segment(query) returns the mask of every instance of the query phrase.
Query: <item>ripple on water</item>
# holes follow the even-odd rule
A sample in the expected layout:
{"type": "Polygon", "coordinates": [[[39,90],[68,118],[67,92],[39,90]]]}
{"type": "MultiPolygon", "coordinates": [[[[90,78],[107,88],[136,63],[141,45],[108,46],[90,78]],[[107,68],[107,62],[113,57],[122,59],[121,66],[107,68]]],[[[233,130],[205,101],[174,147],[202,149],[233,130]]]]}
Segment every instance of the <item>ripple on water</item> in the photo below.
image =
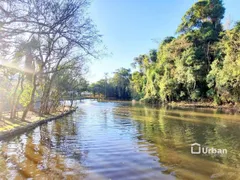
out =
{"type": "MultiPolygon", "coordinates": [[[[161,108],[151,108],[142,106],[137,104],[133,106],[127,103],[101,103],[94,101],[86,101],[80,103],[77,112],[65,118],[55,121],[50,122],[29,132],[12,139],[0,143],[0,177],[6,177],[9,179],[20,179],[36,177],[44,179],[103,179],[122,179],[126,180],[141,179],[208,179],[221,172],[221,178],[226,179],[237,179],[240,175],[238,167],[240,167],[240,159],[238,155],[240,151],[239,136],[239,127],[235,123],[231,123],[231,115],[223,114],[227,121],[217,114],[205,113],[203,112],[161,108]],[[227,157],[212,157],[194,156],[190,154],[190,143],[197,142],[209,145],[231,148],[227,157]]],[[[234,116],[234,120],[240,118],[234,116]]]]}

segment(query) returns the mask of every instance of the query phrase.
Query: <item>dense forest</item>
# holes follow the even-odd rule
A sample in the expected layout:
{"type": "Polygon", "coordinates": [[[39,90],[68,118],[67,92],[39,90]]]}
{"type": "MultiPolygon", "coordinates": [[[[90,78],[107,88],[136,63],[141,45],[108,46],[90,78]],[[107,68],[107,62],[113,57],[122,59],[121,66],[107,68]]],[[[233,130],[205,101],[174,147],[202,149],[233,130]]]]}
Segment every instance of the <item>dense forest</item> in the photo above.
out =
{"type": "Polygon", "coordinates": [[[188,10],[182,18],[182,22],[178,27],[176,31],[176,37],[169,36],[164,39],[157,50],[151,50],[148,54],[144,54],[137,56],[132,64],[136,71],[131,74],[130,70],[122,68],[115,72],[113,78],[106,78],[91,85],[90,89],[94,94],[98,93],[103,95],[107,98],[112,97],[119,99],[131,99],[144,100],[148,102],[190,101],[211,101],[217,104],[238,102],[240,98],[240,22],[235,23],[232,28],[230,21],[224,28],[222,22],[224,17],[225,9],[222,0],[199,0],[188,10]]]}

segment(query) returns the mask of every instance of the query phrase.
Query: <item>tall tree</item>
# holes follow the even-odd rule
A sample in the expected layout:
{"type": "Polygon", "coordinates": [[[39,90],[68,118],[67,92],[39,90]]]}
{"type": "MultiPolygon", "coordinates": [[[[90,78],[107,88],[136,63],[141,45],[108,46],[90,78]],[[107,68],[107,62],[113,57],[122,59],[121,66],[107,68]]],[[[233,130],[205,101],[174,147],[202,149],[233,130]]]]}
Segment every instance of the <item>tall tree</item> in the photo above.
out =
{"type": "Polygon", "coordinates": [[[209,92],[209,96],[213,96],[216,103],[220,104],[223,102],[238,102],[240,99],[240,42],[240,23],[238,22],[232,30],[225,30],[222,40],[218,44],[219,50],[215,60],[212,64],[212,69],[207,77],[208,83],[209,88],[210,88],[209,92]]]}
{"type": "MultiPolygon", "coordinates": [[[[39,94],[42,96],[42,112],[46,112],[47,107],[51,91],[52,83],[56,77],[56,73],[62,65],[75,59],[80,59],[81,61],[83,57],[95,56],[97,53],[95,46],[100,37],[93,24],[86,14],[86,9],[89,4],[89,2],[85,0],[65,0],[61,1],[55,0],[44,0],[40,1],[36,0],[13,0],[9,1],[0,1],[0,26],[0,40],[1,54],[4,58],[4,62],[10,62],[12,58],[11,55],[17,45],[23,42],[30,43],[35,39],[36,45],[33,51],[32,46],[24,51],[26,58],[26,68],[34,67],[32,73],[27,77],[31,78],[31,84],[30,100],[26,107],[22,117],[23,120],[36,99],[36,92],[41,89],[43,92],[39,94]]],[[[15,64],[11,65],[16,69],[22,69],[15,64]]]]}
{"type": "Polygon", "coordinates": [[[196,88],[201,89],[200,97],[206,97],[206,93],[208,89],[206,79],[207,75],[211,69],[211,64],[214,60],[215,51],[214,50],[215,43],[219,41],[220,35],[221,30],[222,32],[222,27],[221,20],[223,19],[225,10],[222,0],[200,0],[194,4],[186,13],[182,18],[182,22],[179,26],[177,30],[178,33],[185,33],[188,41],[193,43],[193,47],[195,47],[194,51],[196,61],[192,63],[196,66],[199,66],[198,70],[195,71],[196,77],[196,88]]]}

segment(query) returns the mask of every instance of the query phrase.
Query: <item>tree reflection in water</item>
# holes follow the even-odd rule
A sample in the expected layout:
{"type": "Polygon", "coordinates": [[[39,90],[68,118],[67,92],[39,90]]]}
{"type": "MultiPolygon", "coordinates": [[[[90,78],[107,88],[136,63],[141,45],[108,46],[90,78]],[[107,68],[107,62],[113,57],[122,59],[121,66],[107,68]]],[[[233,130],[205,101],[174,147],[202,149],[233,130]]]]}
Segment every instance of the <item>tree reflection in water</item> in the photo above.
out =
{"type": "Polygon", "coordinates": [[[151,179],[208,179],[212,178],[236,180],[240,177],[240,158],[239,154],[240,150],[240,116],[227,114],[214,110],[177,109],[164,107],[149,107],[144,105],[119,102],[101,103],[88,100],[78,103],[79,109],[73,114],[65,118],[50,122],[37,128],[32,131],[0,143],[0,177],[8,179],[41,178],[54,179],[151,179]],[[223,156],[207,155],[192,155],[190,150],[190,145],[196,142],[205,146],[228,150],[228,154],[223,156]]]}

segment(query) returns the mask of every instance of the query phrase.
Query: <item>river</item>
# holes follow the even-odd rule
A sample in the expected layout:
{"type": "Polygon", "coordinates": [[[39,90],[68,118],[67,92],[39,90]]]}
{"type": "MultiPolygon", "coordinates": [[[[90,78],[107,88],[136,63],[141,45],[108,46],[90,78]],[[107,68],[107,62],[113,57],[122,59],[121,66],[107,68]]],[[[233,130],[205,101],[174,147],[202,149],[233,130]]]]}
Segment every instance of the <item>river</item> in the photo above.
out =
{"type": "MultiPolygon", "coordinates": [[[[92,100],[85,100],[81,102],[77,102],[78,108],[76,112],[59,120],[53,121],[36,128],[31,131],[13,138],[0,142],[0,179],[24,179],[28,178],[41,179],[91,179],[95,180],[108,179],[116,180],[120,179],[127,180],[152,179],[197,179],[201,180],[208,179],[240,179],[240,114],[226,114],[218,110],[194,109],[162,107],[151,107],[138,104],[133,104],[129,102],[99,102],[92,100]],[[212,147],[216,149],[226,149],[228,153],[224,154],[208,153],[210,154],[191,154],[191,144],[197,143],[204,147],[212,147]]],[[[199,149],[194,146],[194,152],[199,149]]]]}

